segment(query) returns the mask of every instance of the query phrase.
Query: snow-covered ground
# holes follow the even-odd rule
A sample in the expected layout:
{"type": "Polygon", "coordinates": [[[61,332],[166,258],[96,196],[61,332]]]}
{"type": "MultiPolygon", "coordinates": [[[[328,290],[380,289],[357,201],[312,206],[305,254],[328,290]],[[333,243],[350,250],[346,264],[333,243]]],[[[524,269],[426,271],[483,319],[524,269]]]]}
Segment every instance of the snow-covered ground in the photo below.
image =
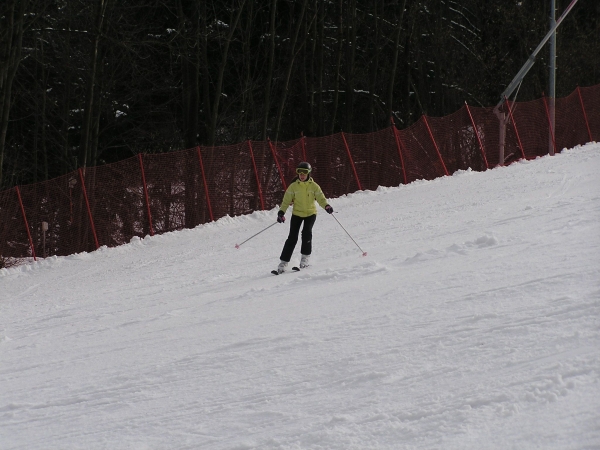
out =
{"type": "Polygon", "coordinates": [[[0,449],[600,449],[600,144],[589,144],[563,153],[481,173],[468,171],[431,181],[358,193],[330,201],[338,219],[368,254],[365,258],[332,217],[321,211],[315,226],[312,266],[303,272],[272,276],[289,226],[278,224],[237,249],[235,245],[274,222],[276,210],[223,220],[189,230],[136,240],[121,247],[65,257],[55,257],[0,272],[0,449]]]}

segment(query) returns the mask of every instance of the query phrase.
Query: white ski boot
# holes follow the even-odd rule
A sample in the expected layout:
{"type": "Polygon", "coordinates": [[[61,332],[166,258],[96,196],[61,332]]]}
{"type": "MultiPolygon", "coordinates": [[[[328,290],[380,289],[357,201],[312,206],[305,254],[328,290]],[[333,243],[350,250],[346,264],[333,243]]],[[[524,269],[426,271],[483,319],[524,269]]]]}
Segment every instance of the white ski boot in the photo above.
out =
{"type": "Polygon", "coordinates": [[[281,260],[279,264],[277,269],[277,273],[280,274],[284,272],[285,272],[286,268],[287,268],[288,262],[281,260]]]}
{"type": "Polygon", "coordinates": [[[299,267],[302,269],[308,267],[309,263],[310,255],[301,255],[301,259],[299,267]]]}

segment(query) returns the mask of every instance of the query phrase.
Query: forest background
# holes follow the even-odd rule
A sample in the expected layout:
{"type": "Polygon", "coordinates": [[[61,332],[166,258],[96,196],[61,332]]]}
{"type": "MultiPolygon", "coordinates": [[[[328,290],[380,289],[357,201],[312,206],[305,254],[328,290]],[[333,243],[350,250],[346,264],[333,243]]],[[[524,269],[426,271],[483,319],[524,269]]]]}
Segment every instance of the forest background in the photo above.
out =
{"type": "MultiPolygon", "coordinates": [[[[5,0],[0,3],[0,189],[47,180],[82,167],[111,163],[141,153],[159,153],[193,147],[232,144],[248,139],[281,141],[306,136],[323,136],[338,132],[365,133],[389,127],[391,117],[399,128],[406,128],[424,115],[443,116],[460,109],[462,105],[492,106],[549,29],[550,2],[545,0],[372,0],[261,0],[5,0]]],[[[558,30],[556,97],[566,96],[577,87],[600,84],[600,1],[580,0],[558,30]]],[[[518,101],[535,100],[548,92],[549,50],[544,49],[518,91],[518,101]]],[[[568,4],[568,0],[557,0],[557,19],[568,4]]]]}

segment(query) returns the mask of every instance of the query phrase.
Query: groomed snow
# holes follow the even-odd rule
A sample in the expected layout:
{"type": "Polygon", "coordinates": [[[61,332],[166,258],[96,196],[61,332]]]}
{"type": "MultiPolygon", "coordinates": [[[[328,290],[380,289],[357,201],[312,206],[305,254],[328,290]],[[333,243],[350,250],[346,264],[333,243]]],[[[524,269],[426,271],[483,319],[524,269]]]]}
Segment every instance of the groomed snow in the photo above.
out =
{"type": "Polygon", "coordinates": [[[221,220],[189,230],[135,240],[121,247],[65,257],[55,257],[0,272],[0,449],[583,449],[600,448],[600,144],[590,144],[555,155],[483,172],[464,171],[448,177],[330,200],[339,220],[368,254],[365,258],[332,217],[321,210],[315,226],[312,266],[305,271],[272,277],[289,225],[277,225],[237,249],[233,246],[276,221],[276,210],[221,220]]]}

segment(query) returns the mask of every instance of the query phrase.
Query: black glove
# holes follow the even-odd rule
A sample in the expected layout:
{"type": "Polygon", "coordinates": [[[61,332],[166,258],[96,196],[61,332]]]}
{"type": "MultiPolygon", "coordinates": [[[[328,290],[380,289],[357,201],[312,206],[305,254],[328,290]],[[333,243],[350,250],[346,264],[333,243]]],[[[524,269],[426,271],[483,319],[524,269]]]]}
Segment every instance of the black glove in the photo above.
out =
{"type": "Polygon", "coordinates": [[[280,210],[278,211],[277,222],[279,223],[283,223],[285,222],[285,218],[284,214],[286,214],[282,211],[280,210]]]}
{"type": "Polygon", "coordinates": [[[326,205],[325,209],[327,213],[332,214],[334,212],[332,207],[330,205],[326,205]]]}

